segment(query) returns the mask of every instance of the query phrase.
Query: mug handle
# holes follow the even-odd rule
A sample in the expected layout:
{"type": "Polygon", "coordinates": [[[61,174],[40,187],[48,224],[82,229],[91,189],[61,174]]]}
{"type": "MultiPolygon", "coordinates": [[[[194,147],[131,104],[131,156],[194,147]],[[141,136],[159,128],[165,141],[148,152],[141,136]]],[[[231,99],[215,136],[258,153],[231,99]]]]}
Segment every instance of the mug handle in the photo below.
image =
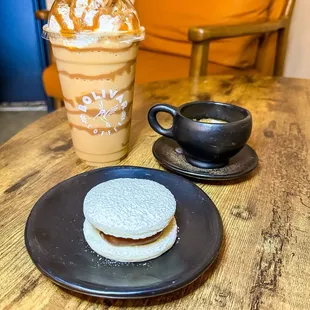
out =
{"type": "Polygon", "coordinates": [[[173,106],[166,104],[157,104],[150,109],[148,115],[148,119],[149,123],[153,130],[160,134],[169,138],[173,138],[173,125],[168,129],[163,128],[158,122],[157,119],[157,114],[160,112],[164,112],[169,113],[173,118],[177,115],[177,111],[173,106]]]}

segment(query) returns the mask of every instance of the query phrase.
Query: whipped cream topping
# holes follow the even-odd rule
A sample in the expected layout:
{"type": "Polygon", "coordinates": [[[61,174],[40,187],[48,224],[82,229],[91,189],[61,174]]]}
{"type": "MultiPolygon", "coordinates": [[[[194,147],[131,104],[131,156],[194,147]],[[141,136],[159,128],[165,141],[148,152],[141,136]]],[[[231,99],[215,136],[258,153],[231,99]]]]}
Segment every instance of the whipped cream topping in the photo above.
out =
{"type": "Polygon", "coordinates": [[[140,29],[140,23],[135,10],[132,4],[129,0],[56,0],[51,9],[47,29],[51,32],[73,33],[90,32],[115,32],[126,31],[133,32],[140,29]]]}

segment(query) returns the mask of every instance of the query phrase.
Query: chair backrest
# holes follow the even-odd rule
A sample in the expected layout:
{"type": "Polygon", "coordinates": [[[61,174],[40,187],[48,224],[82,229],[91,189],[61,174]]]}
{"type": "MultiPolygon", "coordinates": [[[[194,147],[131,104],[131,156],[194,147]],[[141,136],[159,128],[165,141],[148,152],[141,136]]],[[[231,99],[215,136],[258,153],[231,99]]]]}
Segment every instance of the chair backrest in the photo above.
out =
{"type": "MultiPolygon", "coordinates": [[[[289,28],[288,26],[284,31],[283,35],[285,42],[279,42],[279,33],[274,33],[266,34],[261,37],[256,60],[256,67],[259,72],[263,75],[269,75],[280,74],[283,69],[285,56],[285,52],[287,43],[287,39],[289,28]],[[275,72],[275,67],[277,59],[280,63],[279,68],[280,66],[279,72],[275,72]],[[278,45],[283,44],[283,47],[278,45]],[[283,53],[283,55],[279,54],[283,53]]],[[[269,20],[276,20],[280,18],[284,18],[288,19],[290,24],[291,19],[295,3],[295,0],[272,0],[269,10],[269,20]]]]}

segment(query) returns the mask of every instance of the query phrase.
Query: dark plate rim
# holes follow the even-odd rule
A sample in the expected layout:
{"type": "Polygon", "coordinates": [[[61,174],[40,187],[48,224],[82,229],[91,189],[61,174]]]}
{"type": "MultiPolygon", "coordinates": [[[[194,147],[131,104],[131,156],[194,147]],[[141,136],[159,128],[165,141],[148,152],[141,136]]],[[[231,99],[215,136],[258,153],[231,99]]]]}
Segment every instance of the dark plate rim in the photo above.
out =
{"type": "Polygon", "coordinates": [[[42,195],[34,205],[27,219],[24,231],[24,240],[27,251],[32,261],[41,273],[57,285],[74,292],[96,297],[112,299],[137,299],[154,297],[171,293],[184,287],[195,281],[197,279],[212,265],[218,256],[221,250],[223,242],[223,223],[218,209],[208,195],[194,183],[183,177],[172,173],[157,169],[138,166],[131,166],[128,165],[124,166],[114,166],[96,169],[78,174],[58,183],[42,195]],[[100,290],[88,289],[63,280],[45,270],[31,255],[32,252],[27,235],[28,225],[29,227],[29,221],[36,207],[43,198],[46,195],[62,184],[82,175],[93,173],[103,170],[113,170],[116,169],[120,170],[123,169],[141,169],[163,173],[186,181],[201,192],[213,206],[217,220],[219,229],[219,233],[217,234],[218,244],[214,253],[212,256],[212,260],[204,263],[193,274],[183,281],[176,281],[176,283],[168,286],[161,286],[160,283],[152,289],[142,289],[138,287],[133,289],[141,290],[138,292],[133,291],[119,292],[104,290],[100,290]]]}
{"type": "Polygon", "coordinates": [[[254,162],[252,167],[246,169],[239,173],[230,174],[226,176],[219,176],[202,174],[198,172],[196,173],[185,170],[178,167],[172,163],[165,161],[167,160],[162,160],[158,155],[155,150],[156,146],[162,141],[159,140],[164,140],[169,138],[164,137],[160,137],[155,141],[153,145],[152,150],[153,155],[160,164],[168,170],[179,174],[185,177],[190,177],[194,179],[205,181],[224,181],[233,180],[247,176],[248,174],[257,168],[258,164],[258,156],[254,149],[249,145],[248,144],[244,145],[254,154],[255,162],[254,162]]]}

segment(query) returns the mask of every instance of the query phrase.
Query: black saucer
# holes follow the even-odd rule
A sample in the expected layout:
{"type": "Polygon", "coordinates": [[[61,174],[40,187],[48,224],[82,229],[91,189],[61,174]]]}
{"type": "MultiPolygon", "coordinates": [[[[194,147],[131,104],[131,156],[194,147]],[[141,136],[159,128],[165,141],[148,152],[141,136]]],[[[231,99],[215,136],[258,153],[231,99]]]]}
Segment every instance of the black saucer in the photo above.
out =
{"type": "Polygon", "coordinates": [[[217,209],[208,196],[198,187],[187,179],[168,172],[140,167],[123,166],[100,169],[78,175],[57,185],[42,196],[32,210],[27,222],[25,232],[25,241],[28,252],[34,263],[43,274],[57,284],[70,290],[89,295],[110,298],[133,298],[152,297],[171,292],[183,287],[199,277],[213,262],[219,253],[223,236],[223,230],[221,218],[217,209]],[[140,178],[153,180],[166,186],[173,194],[177,202],[176,218],[179,229],[176,244],[167,252],[155,259],[141,263],[121,263],[109,260],[93,252],[85,241],[82,227],[84,222],[83,207],[83,201],[88,191],[99,183],[117,178],[140,178]]]}
{"type": "Polygon", "coordinates": [[[231,158],[228,165],[222,168],[210,169],[205,169],[196,167],[188,163],[185,158],[181,149],[175,140],[164,137],[160,137],[153,145],[153,153],[155,157],[163,167],[175,173],[195,179],[200,180],[233,180],[245,176],[257,167],[258,163],[258,157],[255,151],[247,144],[238,154],[231,158]]]}

